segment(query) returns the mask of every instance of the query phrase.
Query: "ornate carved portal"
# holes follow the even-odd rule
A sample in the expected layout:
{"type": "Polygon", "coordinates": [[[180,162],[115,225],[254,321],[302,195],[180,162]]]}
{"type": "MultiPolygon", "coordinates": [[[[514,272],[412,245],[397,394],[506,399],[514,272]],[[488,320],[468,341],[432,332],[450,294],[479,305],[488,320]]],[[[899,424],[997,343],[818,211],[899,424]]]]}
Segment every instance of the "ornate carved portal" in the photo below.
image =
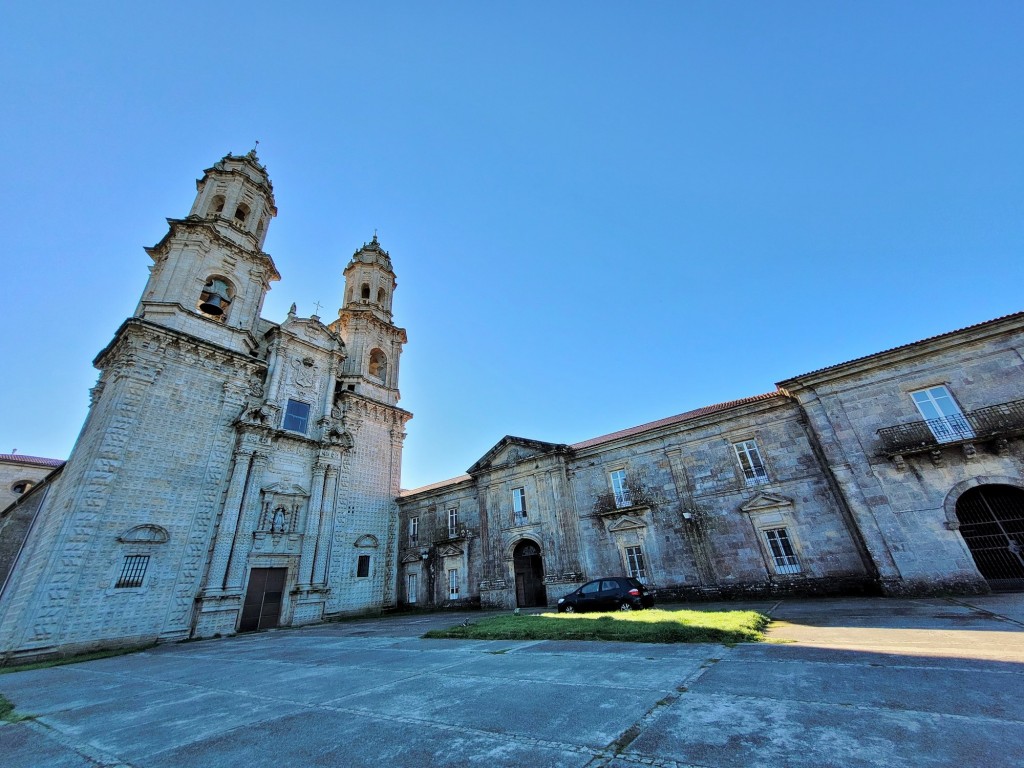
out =
{"type": "Polygon", "coordinates": [[[516,592],[516,603],[518,607],[526,607],[547,606],[546,589],[544,585],[544,571],[542,558],[539,547],[535,542],[523,539],[514,549],[513,558],[516,592]]]}

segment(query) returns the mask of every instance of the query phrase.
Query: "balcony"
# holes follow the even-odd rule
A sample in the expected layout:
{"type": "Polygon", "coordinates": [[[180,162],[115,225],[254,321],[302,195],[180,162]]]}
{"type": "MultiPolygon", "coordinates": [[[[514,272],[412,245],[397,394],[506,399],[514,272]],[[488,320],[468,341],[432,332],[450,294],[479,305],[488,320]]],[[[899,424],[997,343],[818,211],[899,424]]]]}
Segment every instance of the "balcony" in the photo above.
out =
{"type": "Polygon", "coordinates": [[[1024,432],[1024,400],[1016,400],[952,416],[935,419],[923,420],[881,429],[877,433],[882,442],[882,453],[889,456],[904,455],[932,451],[942,446],[966,444],[994,439],[1014,437],[1024,432]]]}

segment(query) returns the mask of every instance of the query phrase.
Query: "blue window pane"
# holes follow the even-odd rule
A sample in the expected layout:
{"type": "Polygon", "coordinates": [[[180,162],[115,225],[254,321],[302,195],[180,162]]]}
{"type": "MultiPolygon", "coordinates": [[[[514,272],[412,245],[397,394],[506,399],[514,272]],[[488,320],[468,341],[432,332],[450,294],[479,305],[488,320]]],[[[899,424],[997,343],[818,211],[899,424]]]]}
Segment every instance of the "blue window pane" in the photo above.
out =
{"type": "Polygon", "coordinates": [[[304,434],[306,433],[310,408],[310,405],[299,401],[289,400],[287,406],[283,425],[283,429],[304,434]]]}

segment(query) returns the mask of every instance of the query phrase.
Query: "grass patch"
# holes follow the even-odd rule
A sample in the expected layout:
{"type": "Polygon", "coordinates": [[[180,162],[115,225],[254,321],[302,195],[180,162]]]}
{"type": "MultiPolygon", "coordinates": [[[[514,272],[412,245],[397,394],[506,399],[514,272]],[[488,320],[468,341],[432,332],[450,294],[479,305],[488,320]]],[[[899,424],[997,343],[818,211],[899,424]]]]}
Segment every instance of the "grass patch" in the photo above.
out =
{"type": "Polygon", "coordinates": [[[33,719],[34,716],[21,714],[15,711],[13,703],[0,693],[0,721],[15,723],[26,720],[33,719]]]}
{"type": "Polygon", "coordinates": [[[537,615],[499,616],[445,629],[428,631],[423,638],[535,640],[593,640],[662,643],[718,643],[757,642],[764,639],[764,631],[770,621],[767,616],[753,611],[672,611],[653,609],[641,611],[605,613],[571,614],[548,613],[537,615]]]}
{"type": "Polygon", "coordinates": [[[20,665],[0,666],[0,674],[4,674],[41,669],[119,656],[140,652],[154,647],[157,643],[151,643],[144,646],[138,647],[104,650],[70,656],[49,659],[20,665]]]}

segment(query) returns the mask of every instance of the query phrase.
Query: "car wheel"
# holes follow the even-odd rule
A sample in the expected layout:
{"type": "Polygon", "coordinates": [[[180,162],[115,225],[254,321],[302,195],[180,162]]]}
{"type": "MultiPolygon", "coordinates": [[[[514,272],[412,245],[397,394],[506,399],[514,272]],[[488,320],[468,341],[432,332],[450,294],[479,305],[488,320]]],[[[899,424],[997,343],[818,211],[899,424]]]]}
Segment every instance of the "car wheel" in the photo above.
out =
{"type": "Polygon", "coordinates": [[[575,608],[573,605],[569,604],[564,606],[563,611],[563,612],[568,613],[576,613],[575,608]]]}
{"type": "Polygon", "coordinates": [[[619,606],[619,610],[624,612],[628,612],[633,610],[632,604],[624,600],[619,606]]]}

